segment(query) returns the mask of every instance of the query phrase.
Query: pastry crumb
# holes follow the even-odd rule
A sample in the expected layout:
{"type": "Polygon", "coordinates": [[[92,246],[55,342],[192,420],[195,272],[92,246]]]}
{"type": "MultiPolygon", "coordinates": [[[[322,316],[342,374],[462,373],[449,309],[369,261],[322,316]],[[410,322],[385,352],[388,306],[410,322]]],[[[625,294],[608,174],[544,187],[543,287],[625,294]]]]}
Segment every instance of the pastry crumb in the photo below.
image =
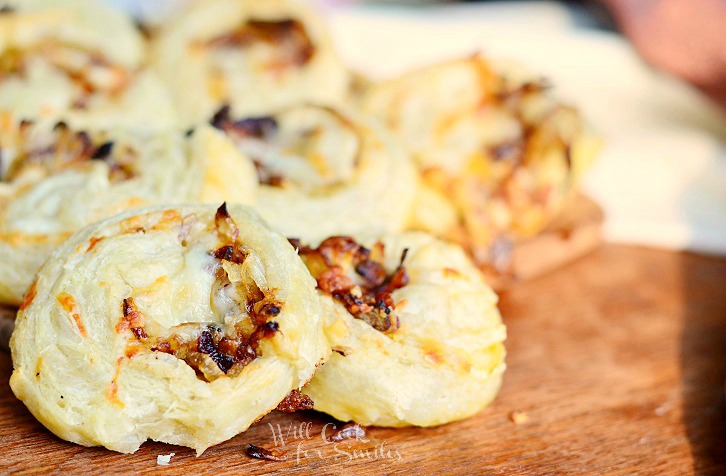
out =
{"type": "Polygon", "coordinates": [[[526,412],[520,411],[512,411],[509,415],[509,419],[515,424],[519,425],[520,424],[526,423],[528,421],[529,417],[526,412]]]}
{"type": "Polygon", "coordinates": [[[172,457],[175,456],[175,453],[171,453],[167,455],[158,455],[157,458],[157,465],[168,466],[170,463],[172,457]]]}

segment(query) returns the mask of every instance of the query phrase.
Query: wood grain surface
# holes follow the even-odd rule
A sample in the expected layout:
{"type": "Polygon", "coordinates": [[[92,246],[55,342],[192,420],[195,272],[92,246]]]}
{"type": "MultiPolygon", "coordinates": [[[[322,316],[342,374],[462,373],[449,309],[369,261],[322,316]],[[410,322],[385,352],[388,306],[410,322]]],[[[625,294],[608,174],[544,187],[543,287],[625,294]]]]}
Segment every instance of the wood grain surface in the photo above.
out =
{"type": "Polygon", "coordinates": [[[324,442],[320,435],[323,426],[333,420],[311,411],[287,416],[274,412],[245,433],[210,449],[197,459],[190,449],[149,442],[133,455],[121,455],[103,449],[82,447],[61,441],[45,430],[10,392],[7,381],[12,369],[8,353],[0,353],[0,473],[139,473],[290,474],[596,474],[726,474],[726,426],[724,396],[726,358],[726,260],[638,248],[607,245],[579,261],[543,278],[514,286],[502,296],[501,309],[509,330],[507,372],[501,394],[491,407],[470,420],[430,429],[369,429],[366,441],[324,442]],[[287,462],[253,460],[244,454],[247,443],[287,450],[287,462]],[[173,453],[169,466],[157,466],[157,455],[173,453]],[[272,436],[278,424],[285,442],[272,436]],[[527,421],[513,422],[515,410],[527,421]]]}

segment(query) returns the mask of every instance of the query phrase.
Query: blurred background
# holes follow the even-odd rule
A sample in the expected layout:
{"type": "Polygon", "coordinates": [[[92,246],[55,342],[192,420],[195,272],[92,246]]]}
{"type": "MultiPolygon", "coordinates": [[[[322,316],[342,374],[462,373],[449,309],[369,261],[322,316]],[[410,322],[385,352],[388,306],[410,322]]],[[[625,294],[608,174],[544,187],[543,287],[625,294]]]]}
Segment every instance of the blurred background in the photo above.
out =
{"type": "MultiPolygon", "coordinates": [[[[607,212],[606,237],[613,241],[726,254],[726,36],[726,0],[471,1],[467,2],[422,0],[312,0],[326,13],[338,51],[352,68],[371,78],[391,77],[411,68],[446,58],[482,51],[487,55],[518,60],[553,81],[556,94],[578,106],[606,142],[603,154],[586,178],[585,189],[607,212]]],[[[185,0],[109,0],[151,23],[162,21],[185,0]]]]}

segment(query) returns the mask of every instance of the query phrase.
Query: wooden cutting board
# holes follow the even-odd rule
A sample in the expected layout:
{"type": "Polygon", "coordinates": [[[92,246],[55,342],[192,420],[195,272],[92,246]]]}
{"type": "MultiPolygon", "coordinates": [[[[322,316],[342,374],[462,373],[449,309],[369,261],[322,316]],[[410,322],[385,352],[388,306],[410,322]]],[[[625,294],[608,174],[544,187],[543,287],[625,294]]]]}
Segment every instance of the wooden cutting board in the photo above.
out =
{"type": "Polygon", "coordinates": [[[10,392],[7,381],[12,369],[8,354],[0,351],[0,473],[140,473],[289,474],[529,474],[650,474],[655,475],[726,474],[726,413],[723,390],[726,359],[726,260],[630,247],[607,245],[569,266],[540,279],[514,285],[502,297],[501,310],[508,328],[508,369],[501,394],[490,408],[466,421],[429,429],[369,429],[367,442],[341,442],[338,447],[321,439],[320,432],[330,418],[311,411],[293,415],[271,414],[248,431],[195,457],[193,450],[150,442],[133,455],[123,455],[96,448],[85,448],[59,440],[42,427],[10,392]],[[245,455],[247,443],[275,448],[274,427],[279,448],[289,451],[287,462],[259,461],[245,455]],[[173,453],[170,466],[157,466],[157,455],[173,453]],[[515,424],[511,413],[522,412],[525,420],[515,424]],[[280,441],[277,424],[285,442],[280,441]]]}

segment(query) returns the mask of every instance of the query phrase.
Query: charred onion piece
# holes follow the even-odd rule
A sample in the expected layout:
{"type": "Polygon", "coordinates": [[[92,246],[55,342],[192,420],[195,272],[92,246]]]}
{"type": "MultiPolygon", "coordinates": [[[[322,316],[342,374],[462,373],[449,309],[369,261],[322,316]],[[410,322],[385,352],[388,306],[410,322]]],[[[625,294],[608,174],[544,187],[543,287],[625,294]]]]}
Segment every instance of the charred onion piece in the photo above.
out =
{"type": "Polygon", "coordinates": [[[274,461],[282,462],[287,460],[287,455],[285,451],[279,449],[275,449],[269,450],[252,444],[248,444],[246,449],[247,455],[253,458],[274,461]]]}
{"type": "Polygon", "coordinates": [[[239,231],[236,225],[228,213],[226,201],[217,210],[215,216],[215,226],[218,233],[223,239],[232,242],[236,242],[238,237],[239,231]]]}
{"type": "MultiPolygon", "coordinates": [[[[278,122],[271,116],[251,117],[234,121],[231,116],[231,110],[229,105],[223,106],[215,113],[210,122],[212,126],[224,132],[233,139],[253,138],[262,140],[266,140],[272,137],[278,131],[278,122]]],[[[283,185],[284,177],[266,166],[259,158],[251,157],[257,173],[259,183],[264,185],[279,186],[283,185]]]]}
{"type": "Polygon", "coordinates": [[[134,335],[139,340],[147,338],[147,335],[144,329],[144,323],[143,316],[138,310],[132,297],[130,297],[123,300],[122,308],[123,316],[122,320],[117,324],[117,332],[120,332],[124,330],[129,329],[134,335]]]}
{"type": "Polygon", "coordinates": [[[221,340],[219,340],[215,343],[211,330],[208,328],[207,330],[203,331],[197,340],[197,351],[203,354],[209,355],[212,360],[216,363],[220,370],[221,370],[226,374],[235,362],[235,357],[220,350],[219,346],[221,340]]]}
{"type": "Polygon", "coordinates": [[[259,344],[262,339],[272,337],[279,329],[279,325],[275,322],[268,322],[256,328],[250,333],[237,328],[228,329],[225,333],[220,327],[213,325],[208,325],[199,334],[195,341],[186,341],[177,335],[173,335],[166,339],[159,339],[150,350],[170,354],[182,360],[194,369],[200,379],[206,381],[211,381],[226,374],[237,374],[246,366],[261,355],[259,348],[259,344]]]}
{"type": "Polygon", "coordinates": [[[231,262],[237,264],[242,264],[247,256],[247,252],[242,248],[237,246],[231,245],[225,245],[214,251],[214,255],[217,259],[231,262]]]}
{"type": "Polygon", "coordinates": [[[213,325],[208,325],[200,333],[195,341],[186,341],[175,335],[157,341],[150,350],[171,354],[182,360],[194,369],[200,379],[210,381],[227,374],[237,374],[247,365],[261,355],[259,345],[262,339],[272,338],[279,329],[279,323],[271,321],[258,326],[250,333],[238,328],[229,329],[224,333],[220,327],[213,325]],[[209,364],[207,359],[212,360],[209,364]],[[214,366],[210,367],[212,362],[214,366]]]}
{"type": "Polygon", "coordinates": [[[238,242],[239,229],[230,216],[228,212],[226,202],[217,209],[215,216],[215,227],[219,236],[224,243],[211,253],[215,256],[214,257],[222,261],[228,261],[237,264],[242,264],[248,255],[248,251],[242,244],[238,242]]]}
{"type": "MultiPolygon", "coordinates": [[[[316,249],[304,246],[297,240],[290,240],[293,245],[297,247],[301,256],[318,283],[318,288],[343,304],[354,317],[363,320],[380,332],[394,332],[400,325],[395,309],[392,293],[406,285],[409,280],[403,263],[407,254],[407,249],[402,254],[400,262],[395,271],[388,275],[380,259],[373,257],[371,251],[356,242],[352,237],[337,237],[326,238],[316,249]]],[[[375,247],[383,247],[380,243],[375,247]]]]}
{"type": "Polygon", "coordinates": [[[51,175],[61,172],[67,169],[80,166],[89,161],[98,160],[106,162],[109,168],[109,178],[113,181],[127,180],[133,178],[136,174],[133,163],[136,158],[135,152],[127,148],[119,151],[115,150],[113,142],[100,140],[99,136],[92,138],[89,132],[73,130],[64,122],[59,121],[46,137],[40,137],[29,134],[29,130],[33,123],[27,120],[22,122],[19,128],[19,142],[15,152],[17,156],[10,166],[3,179],[10,182],[20,175],[25,168],[31,166],[41,166],[51,175]]]}
{"type": "Polygon", "coordinates": [[[215,113],[210,122],[212,126],[225,132],[233,136],[258,138],[259,139],[264,139],[269,137],[277,131],[278,127],[277,121],[273,117],[269,116],[251,117],[234,121],[231,116],[231,109],[229,105],[224,105],[215,113]]]}
{"type": "Polygon", "coordinates": [[[96,150],[91,157],[91,159],[103,160],[109,157],[113,150],[114,143],[111,141],[102,144],[98,146],[96,150]]]}
{"type": "Polygon", "coordinates": [[[281,412],[292,413],[302,410],[308,410],[313,408],[314,404],[312,399],[298,390],[292,390],[290,394],[278,405],[276,409],[281,412]]]}
{"type": "Polygon", "coordinates": [[[275,62],[285,65],[301,67],[308,63],[315,53],[315,49],[304,26],[300,21],[292,19],[277,21],[251,20],[232,31],[214,38],[206,44],[211,48],[230,48],[247,47],[257,43],[266,43],[275,47],[276,58],[275,62]]]}
{"type": "MultiPolygon", "coordinates": [[[[283,303],[267,297],[260,289],[254,286],[247,286],[244,291],[248,294],[247,301],[242,304],[250,318],[252,327],[240,325],[223,330],[219,325],[208,325],[200,330],[197,339],[190,341],[175,335],[155,342],[152,350],[171,354],[183,360],[194,369],[200,379],[209,381],[230,373],[237,373],[260,355],[259,345],[261,340],[271,338],[279,331],[279,323],[270,320],[280,314],[283,303]]],[[[216,259],[241,265],[250,252],[238,241],[239,229],[227,210],[225,202],[215,212],[214,223],[219,239],[224,243],[211,253],[216,259]]],[[[214,288],[220,290],[232,285],[224,269],[220,267],[216,272],[217,281],[214,288]]],[[[124,300],[124,311],[128,301],[124,300]]]]}

